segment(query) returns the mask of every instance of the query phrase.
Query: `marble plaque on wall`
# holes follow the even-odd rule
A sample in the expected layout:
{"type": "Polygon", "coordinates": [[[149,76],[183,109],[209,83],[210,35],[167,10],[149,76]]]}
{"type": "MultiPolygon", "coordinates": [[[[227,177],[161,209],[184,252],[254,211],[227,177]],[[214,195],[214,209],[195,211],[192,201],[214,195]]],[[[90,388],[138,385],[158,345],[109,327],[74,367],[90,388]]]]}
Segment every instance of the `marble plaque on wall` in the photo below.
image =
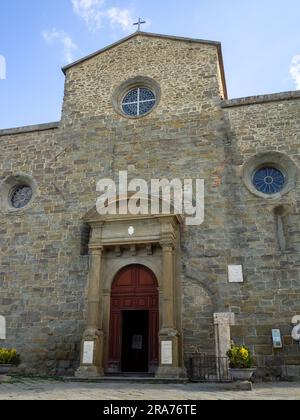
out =
{"type": "Polygon", "coordinates": [[[172,341],[162,341],[161,346],[161,361],[162,365],[172,365],[173,363],[173,345],[172,341]]]}
{"type": "Polygon", "coordinates": [[[230,265],[228,268],[228,273],[229,283],[242,283],[244,282],[243,273],[243,267],[240,265],[230,265]]]}
{"type": "Polygon", "coordinates": [[[84,342],[83,360],[83,364],[93,364],[94,348],[94,342],[92,341],[88,342],[84,342]]]}
{"type": "Polygon", "coordinates": [[[5,340],[6,338],[6,322],[4,317],[2,316],[0,316],[0,340],[5,340]]]}
{"type": "Polygon", "coordinates": [[[133,338],[132,349],[135,350],[142,350],[143,348],[143,336],[141,335],[134,335],[133,338]]]}

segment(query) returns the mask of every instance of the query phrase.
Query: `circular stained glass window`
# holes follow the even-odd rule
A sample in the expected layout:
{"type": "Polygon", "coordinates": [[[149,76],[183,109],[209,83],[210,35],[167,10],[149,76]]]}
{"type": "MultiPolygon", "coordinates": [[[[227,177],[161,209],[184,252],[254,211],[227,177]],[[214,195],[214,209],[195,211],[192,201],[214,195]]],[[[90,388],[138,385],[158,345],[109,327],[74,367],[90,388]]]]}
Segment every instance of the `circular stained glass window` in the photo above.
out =
{"type": "Polygon", "coordinates": [[[279,169],[272,167],[263,167],[255,172],[253,179],[253,183],[256,189],[260,192],[265,194],[270,195],[278,193],[284,189],[285,183],[285,176],[279,169]]]}
{"type": "Polygon", "coordinates": [[[11,194],[11,195],[10,199],[12,207],[16,209],[20,209],[26,206],[30,202],[32,198],[33,192],[31,187],[25,185],[21,185],[14,188],[11,194]]]}
{"type": "Polygon", "coordinates": [[[123,99],[122,104],[122,109],[125,114],[132,117],[145,115],[146,114],[153,109],[154,105],[155,107],[156,99],[155,95],[149,88],[134,88],[127,93],[123,99]]]}

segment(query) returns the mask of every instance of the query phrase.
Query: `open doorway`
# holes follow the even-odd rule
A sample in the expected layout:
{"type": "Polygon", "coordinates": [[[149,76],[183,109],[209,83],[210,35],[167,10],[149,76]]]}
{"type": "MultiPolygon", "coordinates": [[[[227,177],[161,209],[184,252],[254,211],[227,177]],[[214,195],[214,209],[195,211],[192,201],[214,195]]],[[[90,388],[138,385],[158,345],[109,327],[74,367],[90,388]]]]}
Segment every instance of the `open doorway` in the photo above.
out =
{"type": "Polygon", "coordinates": [[[117,374],[126,373],[144,373],[155,374],[157,370],[159,361],[159,306],[158,283],[156,278],[152,271],[145,267],[140,265],[131,265],[123,268],[117,275],[112,285],[111,298],[110,332],[109,343],[109,351],[107,369],[107,373],[117,374]]]}
{"type": "Polygon", "coordinates": [[[127,373],[147,373],[149,370],[149,311],[122,311],[122,372],[127,373]]]}

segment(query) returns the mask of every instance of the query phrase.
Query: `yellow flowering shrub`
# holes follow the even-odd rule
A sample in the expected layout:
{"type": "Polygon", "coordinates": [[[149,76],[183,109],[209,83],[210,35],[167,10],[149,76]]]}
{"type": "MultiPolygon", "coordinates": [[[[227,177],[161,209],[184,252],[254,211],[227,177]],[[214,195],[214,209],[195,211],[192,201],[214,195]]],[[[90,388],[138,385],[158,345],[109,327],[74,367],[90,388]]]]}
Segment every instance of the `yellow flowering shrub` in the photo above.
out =
{"type": "Polygon", "coordinates": [[[19,356],[16,350],[14,349],[8,349],[0,348],[0,365],[18,365],[20,360],[19,356]]]}
{"type": "Polygon", "coordinates": [[[230,361],[230,367],[234,369],[251,369],[253,366],[253,359],[249,349],[247,347],[243,346],[232,346],[230,350],[228,351],[227,356],[229,357],[230,361]]]}

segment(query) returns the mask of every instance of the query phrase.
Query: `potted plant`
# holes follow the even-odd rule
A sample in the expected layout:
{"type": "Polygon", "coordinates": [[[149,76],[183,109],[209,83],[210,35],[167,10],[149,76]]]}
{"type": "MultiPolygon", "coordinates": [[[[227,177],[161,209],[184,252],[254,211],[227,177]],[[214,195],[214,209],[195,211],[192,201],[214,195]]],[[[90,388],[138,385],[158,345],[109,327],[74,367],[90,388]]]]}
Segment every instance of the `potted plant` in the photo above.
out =
{"type": "Polygon", "coordinates": [[[247,347],[243,346],[237,346],[233,345],[226,355],[229,357],[230,363],[230,367],[229,371],[233,379],[236,380],[249,381],[252,377],[256,370],[253,366],[254,366],[254,361],[250,351],[247,347]]]}
{"type": "Polygon", "coordinates": [[[9,373],[12,369],[13,367],[18,365],[19,363],[19,356],[16,350],[12,349],[8,349],[0,348],[0,375],[5,375],[9,373]]]}

